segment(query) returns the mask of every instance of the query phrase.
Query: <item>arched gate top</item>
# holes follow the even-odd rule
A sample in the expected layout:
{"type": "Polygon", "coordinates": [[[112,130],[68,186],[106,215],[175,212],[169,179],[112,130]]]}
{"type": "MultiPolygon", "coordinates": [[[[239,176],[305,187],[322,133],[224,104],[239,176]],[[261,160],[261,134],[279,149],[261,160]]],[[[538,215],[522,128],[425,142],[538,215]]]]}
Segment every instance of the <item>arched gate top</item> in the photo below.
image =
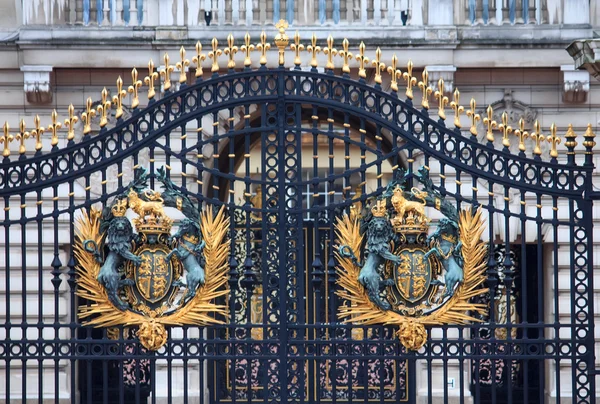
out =
{"type": "Polygon", "coordinates": [[[246,33],[243,46],[237,47],[231,34],[226,47],[220,48],[217,39],[212,39],[210,52],[204,52],[200,41],[196,44],[191,63],[195,64],[195,82],[189,84],[186,68],[190,63],[184,48],[180,48],[180,60],[173,66],[167,53],[164,57],[164,69],[157,73],[152,60],[148,63],[149,75],[140,81],[136,68],[132,69],[132,84],[126,87],[120,76],[117,81],[115,94],[111,100],[106,89],[101,94],[101,103],[95,108],[90,97],[84,112],[77,116],[73,104],[69,108],[69,116],[62,120],[54,110],[51,121],[44,126],[36,116],[32,131],[22,119],[16,132],[6,121],[0,141],[3,145],[3,159],[0,165],[0,197],[20,194],[64,183],[124,159],[182,124],[219,110],[251,104],[281,102],[329,107],[367,120],[407,142],[412,148],[423,150],[450,165],[479,178],[528,191],[544,190],[546,194],[581,196],[593,166],[592,157],[595,136],[589,124],[582,143],[585,157],[582,166],[576,163],[577,138],[570,125],[564,137],[567,159],[558,161],[558,145],[562,142],[553,123],[546,136],[536,120],[532,133],[526,131],[521,121],[520,128],[509,127],[505,112],[500,123],[493,119],[494,112],[490,105],[483,118],[478,112],[475,100],[471,99],[468,107],[461,105],[458,88],[451,96],[452,102],[444,92],[443,78],[439,80],[437,90],[430,87],[428,73],[424,70],[420,79],[413,75],[413,64],[409,61],[404,71],[398,68],[398,58],[394,55],[389,66],[381,60],[381,52],[378,47],[372,60],[366,55],[364,43],[353,55],[345,38],[339,51],[330,35],[324,48],[319,46],[314,34],[309,44],[303,44],[297,32],[292,42],[285,32],[286,24],[280,23],[273,43],[278,49],[278,68],[268,68],[266,53],[270,46],[265,33],[261,34],[259,43],[252,44],[250,36],[246,33]],[[300,65],[299,52],[308,52],[311,56],[311,70],[303,70],[300,65]],[[123,120],[123,108],[128,92],[131,96],[132,117],[123,120]],[[65,148],[58,148],[58,130],[66,127],[68,143],[65,148]],[[140,109],[139,90],[145,86],[148,92],[149,104],[140,109]],[[180,88],[174,92],[170,73],[179,69],[180,88]],[[374,67],[374,85],[366,83],[366,69],[368,65],[374,67]],[[75,123],[82,122],[83,140],[75,142],[75,123]],[[295,68],[291,70],[284,68],[286,57],[292,50],[295,68]],[[210,59],[212,77],[204,79],[203,64],[210,59]],[[43,148],[41,138],[50,135],[52,147],[47,153],[43,148]],[[114,109],[118,121],[111,129],[106,117],[114,109]],[[90,136],[92,121],[97,121],[102,129],[96,136],[90,136]],[[318,71],[320,52],[326,56],[325,72],[318,71]],[[227,57],[227,73],[219,74],[222,55],[227,57]],[[542,156],[541,143],[549,144],[549,160],[542,156]],[[478,141],[481,123],[485,132],[486,144],[478,141]],[[384,91],[381,84],[384,78],[390,81],[390,92],[384,91]],[[508,147],[517,141],[520,152],[514,155],[508,147]],[[28,154],[30,138],[35,140],[35,154],[28,154]],[[156,88],[161,85],[165,92],[161,99],[156,98],[156,88]],[[494,148],[496,136],[502,136],[502,149],[494,148]],[[12,154],[12,142],[19,144],[18,158],[12,154]],[[258,67],[254,67],[253,53],[260,52],[258,67]],[[243,70],[238,70],[238,53],[243,56],[243,70]],[[463,135],[463,120],[469,122],[467,135],[463,135]],[[351,59],[358,63],[358,69],[350,68],[351,59]],[[530,148],[534,149],[531,157],[525,152],[530,148]],[[358,79],[352,78],[351,73],[357,73],[358,79]],[[399,87],[404,82],[403,94],[399,87]]]}

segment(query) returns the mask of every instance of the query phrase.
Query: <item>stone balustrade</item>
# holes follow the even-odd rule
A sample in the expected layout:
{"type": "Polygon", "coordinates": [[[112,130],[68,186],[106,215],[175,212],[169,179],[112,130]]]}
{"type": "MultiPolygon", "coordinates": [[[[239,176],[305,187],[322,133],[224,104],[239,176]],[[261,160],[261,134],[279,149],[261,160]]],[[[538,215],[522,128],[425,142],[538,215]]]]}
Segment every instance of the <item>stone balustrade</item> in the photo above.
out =
{"type": "Polygon", "coordinates": [[[109,27],[164,26],[192,27],[197,26],[266,26],[283,19],[296,26],[319,26],[352,25],[362,27],[472,25],[518,25],[589,24],[589,0],[571,0],[569,7],[561,7],[561,0],[60,0],[56,1],[42,0],[22,0],[23,25],[72,25],[109,27]]]}

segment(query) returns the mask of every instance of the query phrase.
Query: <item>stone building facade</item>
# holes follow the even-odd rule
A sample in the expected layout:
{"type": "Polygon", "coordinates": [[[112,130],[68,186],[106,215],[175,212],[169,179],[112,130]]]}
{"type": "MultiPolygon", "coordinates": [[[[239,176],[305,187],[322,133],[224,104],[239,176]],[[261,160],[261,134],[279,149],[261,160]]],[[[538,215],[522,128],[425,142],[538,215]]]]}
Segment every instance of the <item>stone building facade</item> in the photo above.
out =
{"type": "MultiPolygon", "coordinates": [[[[501,122],[501,112],[507,112],[509,124],[515,129],[521,116],[528,131],[538,121],[547,133],[552,123],[564,130],[571,124],[576,134],[583,134],[590,123],[595,132],[600,122],[600,83],[584,70],[578,70],[566,49],[574,40],[592,38],[600,25],[600,1],[586,0],[298,0],[5,0],[0,5],[0,122],[6,121],[16,129],[22,119],[31,128],[37,114],[45,126],[54,109],[64,118],[71,103],[80,119],[89,97],[96,106],[101,100],[101,92],[105,87],[114,95],[117,77],[122,77],[126,87],[132,82],[131,69],[136,66],[140,79],[148,75],[148,60],[152,59],[158,71],[165,67],[164,53],[169,52],[173,66],[179,59],[180,46],[184,46],[191,58],[197,40],[209,51],[213,37],[226,44],[228,34],[233,33],[236,43],[240,46],[247,31],[255,44],[264,29],[272,38],[276,32],[274,22],[285,18],[307,44],[313,32],[323,47],[330,33],[339,49],[343,38],[348,38],[350,49],[357,50],[362,41],[371,50],[381,48],[382,60],[390,60],[395,53],[401,70],[411,59],[416,77],[426,68],[430,85],[436,89],[440,78],[444,80],[443,92],[450,96],[457,87],[462,100],[475,99],[477,111],[484,115],[488,105],[493,105],[495,121],[501,122]]],[[[54,398],[58,387],[60,402],[72,402],[69,374],[73,371],[68,362],[21,371],[20,364],[12,361],[8,384],[0,383],[0,401],[21,402],[23,381],[29,378],[26,399],[54,398]],[[64,376],[56,386],[52,383],[44,384],[41,392],[36,388],[39,374],[52,381],[57,369],[64,376]]],[[[29,300],[23,304],[21,285],[37,290],[37,267],[32,263],[24,283],[19,272],[11,275],[11,294],[5,294],[6,279],[0,276],[0,320],[9,321],[2,300],[11,300],[10,318],[26,317],[32,322],[56,314],[67,321],[74,315],[67,282],[62,282],[59,314],[48,304],[29,300]]],[[[473,375],[470,368],[460,378],[458,364],[452,364],[448,376],[434,362],[431,374],[424,367],[415,370],[418,400],[426,402],[428,376],[436,387],[452,381],[451,395],[456,392],[455,381],[462,379],[470,392],[473,375]]],[[[567,398],[571,395],[569,362],[556,367],[547,366],[544,370],[548,381],[544,393],[549,403],[559,402],[558,391],[567,398]],[[566,383],[558,389],[555,384],[557,368],[566,383]]],[[[566,285],[560,315],[569,319],[568,290],[566,285]]],[[[567,263],[559,257],[560,281],[568,283],[567,263]]],[[[9,336],[0,326],[0,339],[24,337],[13,327],[9,336]]],[[[64,125],[58,132],[60,146],[67,143],[68,128],[64,125]]],[[[174,398],[182,396],[182,385],[176,381],[171,389],[174,398]]],[[[600,368],[600,331],[596,330],[596,358],[600,368]]],[[[41,138],[42,150],[49,150],[52,139],[46,135],[41,138]]],[[[68,204],[68,190],[61,190],[58,204],[68,204]]],[[[274,47],[265,54],[271,63],[278,58],[274,47]]],[[[42,285],[50,300],[52,289],[49,279],[42,285]]],[[[0,380],[5,380],[6,363],[0,360],[0,380]]],[[[309,66],[310,55],[304,51],[301,66],[309,66]]],[[[516,239],[521,235],[499,233],[495,237],[516,239]]],[[[593,303],[596,312],[600,311],[600,290],[593,303]]],[[[565,147],[560,145],[558,159],[566,161],[565,147]]],[[[190,369],[190,378],[199,379],[200,369],[190,369]]],[[[218,128],[224,128],[232,123],[222,116],[218,128]]],[[[10,254],[20,254],[21,247],[12,243],[10,254]]],[[[205,75],[210,75],[211,60],[205,60],[205,75]]],[[[8,145],[14,154],[18,153],[18,141],[8,145]]],[[[202,386],[190,387],[199,395],[206,393],[202,386]]],[[[5,272],[4,254],[0,254],[0,271],[5,272]]],[[[548,309],[544,314],[550,323],[555,313],[548,309]]],[[[374,68],[367,71],[367,80],[374,80],[374,68]]],[[[293,54],[288,53],[286,63],[293,67],[293,54]]],[[[102,192],[102,187],[92,183],[92,192],[102,192]]],[[[172,370],[177,381],[182,364],[172,370]]],[[[176,84],[179,72],[176,67],[171,75],[176,84]]],[[[244,57],[241,51],[236,57],[241,67],[244,57]]],[[[324,65],[327,55],[319,54],[320,65],[324,65]]],[[[561,235],[560,244],[566,246],[570,241],[561,235]]],[[[519,209],[518,199],[511,203],[511,209],[519,209]]],[[[35,148],[29,147],[24,154],[35,154],[35,148]]],[[[554,308],[549,292],[546,304],[554,308]]],[[[544,209],[549,215],[553,209],[549,204],[544,209]]],[[[81,133],[81,119],[74,127],[81,133]]],[[[166,402],[165,395],[157,397],[158,402],[166,402]]],[[[553,291],[549,278],[544,286],[553,291]]],[[[543,144],[543,152],[548,153],[549,144],[543,144]]],[[[182,168],[173,166],[173,176],[182,168]]],[[[109,177],[108,187],[117,184],[109,177]]],[[[548,266],[553,251],[548,250],[548,266]]],[[[593,281],[598,289],[600,277],[593,281]]],[[[435,178],[437,167],[431,167],[435,178]]],[[[211,128],[212,121],[202,127],[211,128]]]]}

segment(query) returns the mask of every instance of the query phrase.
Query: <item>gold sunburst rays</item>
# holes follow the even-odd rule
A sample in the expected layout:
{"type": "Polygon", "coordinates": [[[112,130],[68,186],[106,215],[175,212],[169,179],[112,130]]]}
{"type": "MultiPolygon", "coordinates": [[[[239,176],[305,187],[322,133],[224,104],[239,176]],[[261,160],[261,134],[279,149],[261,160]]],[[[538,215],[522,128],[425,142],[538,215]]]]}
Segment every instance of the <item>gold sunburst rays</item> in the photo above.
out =
{"type": "MultiPolygon", "coordinates": [[[[339,251],[336,251],[338,281],[339,288],[335,293],[344,300],[338,311],[339,316],[344,322],[365,325],[379,324],[399,326],[398,336],[408,349],[418,349],[425,343],[426,337],[423,326],[431,326],[447,324],[462,324],[481,321],[472,314],[485,312],[487,308],[484,304],[471,303],[471,299],[489,291],[481,286],[485,280],[487,245],[480,240],[485,227],[481,207],[474,212],[469,209],[460,212],[459,227],[464,263],[464,280],[457,288],[453,296],[442,306],[431,314],[420,317],[409,317],[390,310],[384,310],[375,305],[369,298],[365,289],[358,281],[360,269],[351,259],[341,255],[339,251]]],[[[360,256],[360,251],[363,241],[358,220],[343,216],[336,222],[336,233],[338,245],[347,245],[355,256],[360,256]]]]}
{"type": "Polygon", "coordinates": [[[164,326],[191,324],[201,326],[212,324],[224,324],[228,316],[226,306],[215,303],[215,299],[227,294],[227,258],[229,254],[230,242],[226,240],[229,227],[229,220],[223,207],[214,215],[211,205],[200,216],[202,234],[206,245],[204,249],[206,282],[198,288],[195,297],[179,310],[171,314],[160,317],[151,318],[133,311],[120,311],[109,300],[105,290],[98,281],[97,277],[100,267],[93,254],[85,250],[82,244],[84,240],[92,240],[100,246],[105,236],[100,231],[100,211],[93,209],[89,212],[83,210],[80,217],[76,219],[76,240],[74,253],[77,261],[77,296],[87,299],[91,304],[79,307],[79,318],[85,320],[84,325],[96,327],[131,326],[140,326],[140,340],[147,349],[158,350],[166,341],[164,326]]]}

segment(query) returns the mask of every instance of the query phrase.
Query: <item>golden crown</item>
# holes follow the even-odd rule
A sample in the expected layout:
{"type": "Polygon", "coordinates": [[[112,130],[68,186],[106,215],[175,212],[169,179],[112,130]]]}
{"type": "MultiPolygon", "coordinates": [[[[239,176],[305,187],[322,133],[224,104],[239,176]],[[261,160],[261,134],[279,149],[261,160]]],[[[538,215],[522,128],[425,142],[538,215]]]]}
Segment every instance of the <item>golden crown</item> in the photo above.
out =
{"type": "Polygon", "coordinates": [[[427,233],[429,228],[429,223],[430,219],[421,215],[409,212],[402,218],[395,216],[391,221],[393,227],[395,232],[405,234],[418,234],[427,233]]]}
{"type": "Polygon", "coordinates": [[[387,212],[385,200],[377,200],[375,204],[371,209],[372,215],[375,217],[385,217],[387,212]]]}
{"type": "Polygon", "coordinates": [[[171,230],[173,224],[173,220],[166,216],[149,216],[144,218],[140,217],[133,219],[133,222],[138,233],[149,234],[169,234],[171,230]]]}
{"type": "Polygon", "coordinates": [[[119,199],[121,200],[117,200],[115,204],[113,205],[111,210],[114,217],[123,217],[125,214],[127,210],[127,203],[128,205],[127,199],[119,199]]]}

